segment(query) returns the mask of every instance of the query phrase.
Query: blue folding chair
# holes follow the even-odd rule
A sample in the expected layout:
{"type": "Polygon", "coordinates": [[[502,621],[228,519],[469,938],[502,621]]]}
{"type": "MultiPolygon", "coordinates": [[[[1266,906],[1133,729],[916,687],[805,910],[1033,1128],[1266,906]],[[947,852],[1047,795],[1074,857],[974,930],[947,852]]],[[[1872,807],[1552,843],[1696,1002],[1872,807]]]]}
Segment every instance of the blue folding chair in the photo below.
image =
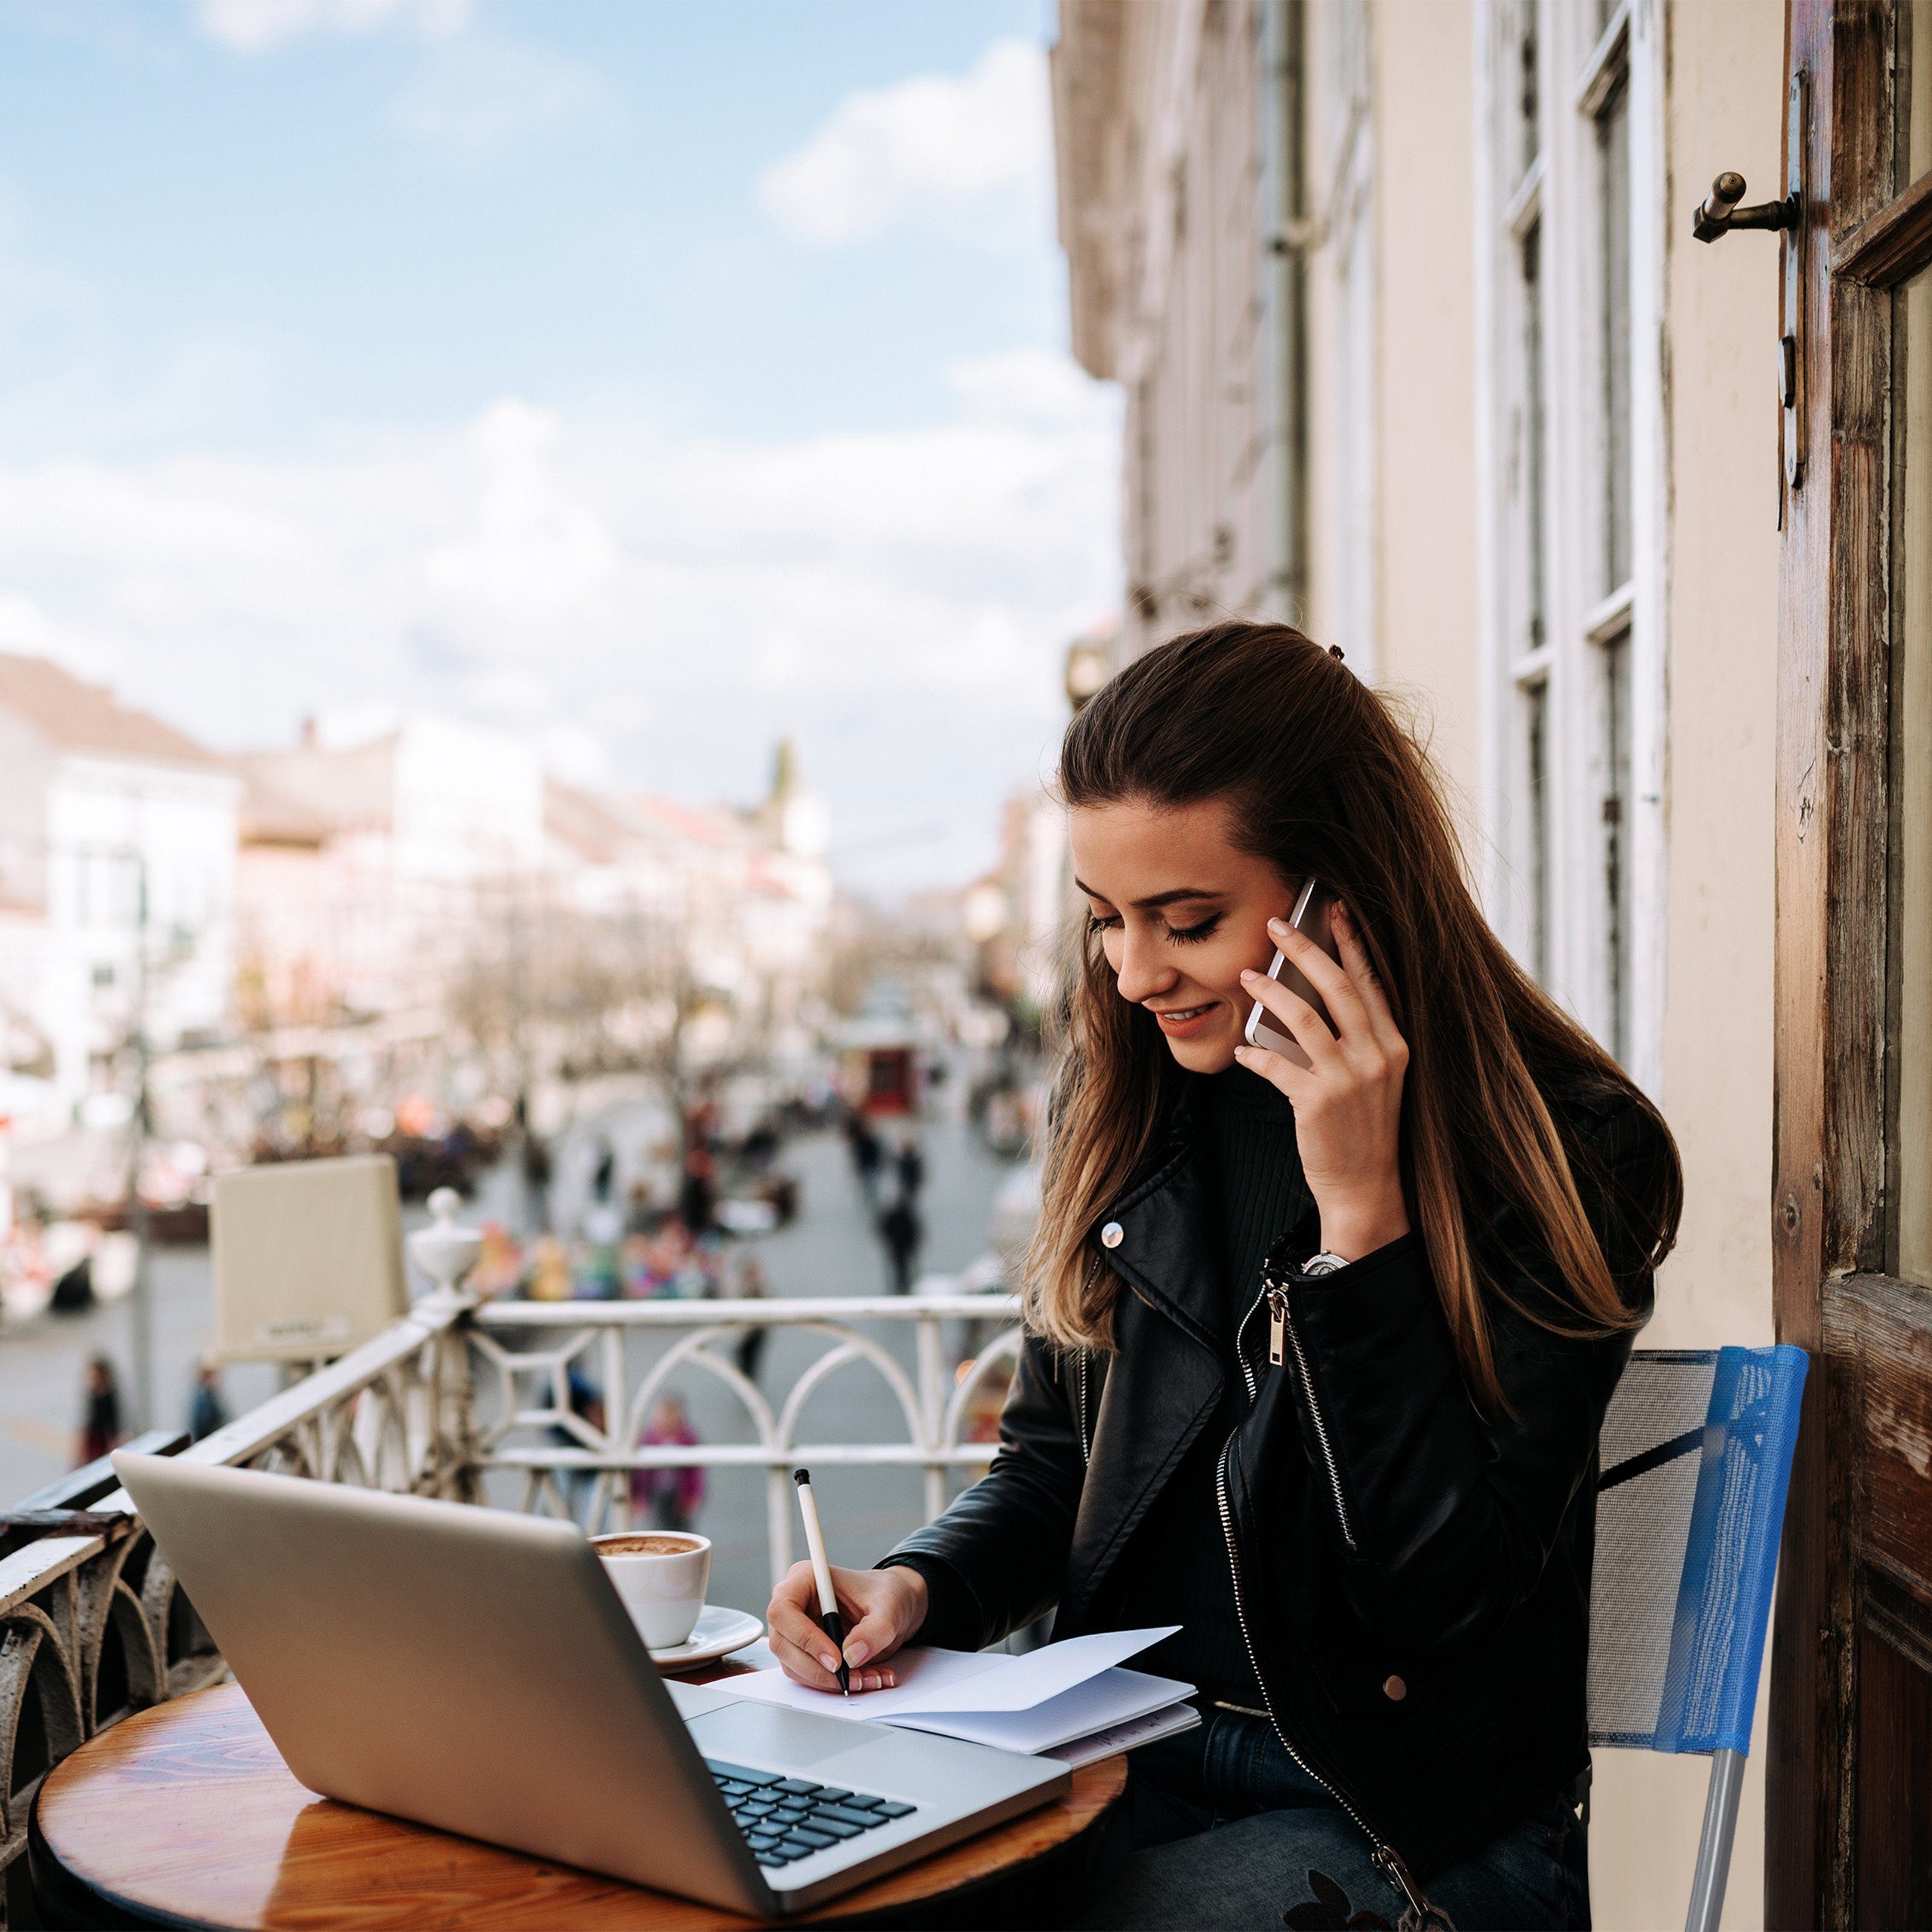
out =
{"type": "Polygon", "coordinates": [[[1709,1755],[1713,1760],[1686,1932],[1716,1932],[1723,1906],[1746,1757],[1748,1753],[1807,1358],[1798,1347],[1633,1352],[1601,1429],[1588,1694],[1592,1745],[1709,1755]]]}

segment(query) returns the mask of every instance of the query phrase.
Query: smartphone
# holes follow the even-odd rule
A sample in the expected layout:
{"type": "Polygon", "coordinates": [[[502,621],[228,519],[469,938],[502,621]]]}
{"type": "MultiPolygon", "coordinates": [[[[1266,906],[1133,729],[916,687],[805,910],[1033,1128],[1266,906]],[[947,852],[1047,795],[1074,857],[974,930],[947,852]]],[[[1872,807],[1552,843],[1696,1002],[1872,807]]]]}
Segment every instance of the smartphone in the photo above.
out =
{"type": "MultiPolygon", "coordinates": [[[[1289,918],[1289,925],[1311,939],[1339,964],[1340,957],[1329,921],[1330,897],[1312,876],[1303,884],[1289,918]]],[[[1279,1053],[1305,1069],[1313,1066],[1308,1055],[1268,1009],[1257,1001],[1248,1017],[1244,1031],[1246,1043],[1279,1053]]],[[[1325,1004],[1307,977],[1277,949],[1267,976],[1286,986],[1309,1003],[1324,1023],[1333,1026],[1325,1004]]]]}

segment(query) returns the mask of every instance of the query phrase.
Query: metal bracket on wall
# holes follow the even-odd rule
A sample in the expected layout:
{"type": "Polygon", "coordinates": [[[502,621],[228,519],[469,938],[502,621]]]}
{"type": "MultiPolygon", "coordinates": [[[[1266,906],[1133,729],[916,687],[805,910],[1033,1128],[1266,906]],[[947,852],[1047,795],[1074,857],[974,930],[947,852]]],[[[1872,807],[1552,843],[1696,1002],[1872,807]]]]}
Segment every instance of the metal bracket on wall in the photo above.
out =
{"type": "Polygon", "coordinates": [[[1717,176],[1709,194],[1694,212],[1693,232],[1697,240],[1710,243],[1739,229],[1778,231],[1784,233],[1783,320],[1777,351],[1784,472],[1788,486],[1795,490],[1802,476],[1804,373],[1804,205],[1806,155],[1806,76],[1799,71],[1789,81],[1786,149],[1786,193],[1780,201],[1739,206],[1747,186],[1743,176],[1729,171],[1717,176]]]}

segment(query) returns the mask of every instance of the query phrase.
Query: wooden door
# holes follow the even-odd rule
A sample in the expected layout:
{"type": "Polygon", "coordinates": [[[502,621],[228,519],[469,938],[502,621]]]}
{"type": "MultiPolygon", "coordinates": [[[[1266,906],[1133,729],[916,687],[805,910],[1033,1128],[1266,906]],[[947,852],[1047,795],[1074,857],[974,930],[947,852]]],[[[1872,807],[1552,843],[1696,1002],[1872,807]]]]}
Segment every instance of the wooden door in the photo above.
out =
{"type": "Polygon", "coordinates": [[[1783,479],[1777,776],[1777,1106],[1774,1203],[1777,1333],[1815,1352],[1779,1580],[1769,1738],[1766,1915],[1771,1926],[1932,1927],[1932,0],[1787,0],[1788,77],[1798,82],[1805,175],[1795,278],[1787,279],[1784,329],[1799,335],[1802,390],[1794,414],[1798,476],[1783,479]]]}

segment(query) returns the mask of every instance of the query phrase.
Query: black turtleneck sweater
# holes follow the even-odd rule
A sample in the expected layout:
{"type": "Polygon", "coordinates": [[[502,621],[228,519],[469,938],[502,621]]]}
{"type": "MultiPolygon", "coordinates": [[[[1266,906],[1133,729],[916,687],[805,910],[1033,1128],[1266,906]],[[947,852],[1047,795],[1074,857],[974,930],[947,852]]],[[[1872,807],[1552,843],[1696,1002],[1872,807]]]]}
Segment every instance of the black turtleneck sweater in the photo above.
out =
{"type": "Polygon", "coordinates": [[[1246,1410],[1245,1384],[1234,1350],[1235,1330],[1259,1294],[1261,1266],[1269,1248],[1309,1206],[1289,1102],[1259,1076],[1236,1066],[1215,1075],[1191,1077],[1188,1086],[1198,1133],[1195,1154],[1208,1181],[1217,1241],[1225,1386],[1221,1401],[1134,1535],[1105,1587],[1101,1627],[1134,1628],[1180,1623],[1179,1633],[1131,1660],[1134,1667],[1195,1682],[1204,1697],[1256,1707],[1260,1698],[1238,1623],[1214,1484],[1220,1451],[1246,1410]]]}

